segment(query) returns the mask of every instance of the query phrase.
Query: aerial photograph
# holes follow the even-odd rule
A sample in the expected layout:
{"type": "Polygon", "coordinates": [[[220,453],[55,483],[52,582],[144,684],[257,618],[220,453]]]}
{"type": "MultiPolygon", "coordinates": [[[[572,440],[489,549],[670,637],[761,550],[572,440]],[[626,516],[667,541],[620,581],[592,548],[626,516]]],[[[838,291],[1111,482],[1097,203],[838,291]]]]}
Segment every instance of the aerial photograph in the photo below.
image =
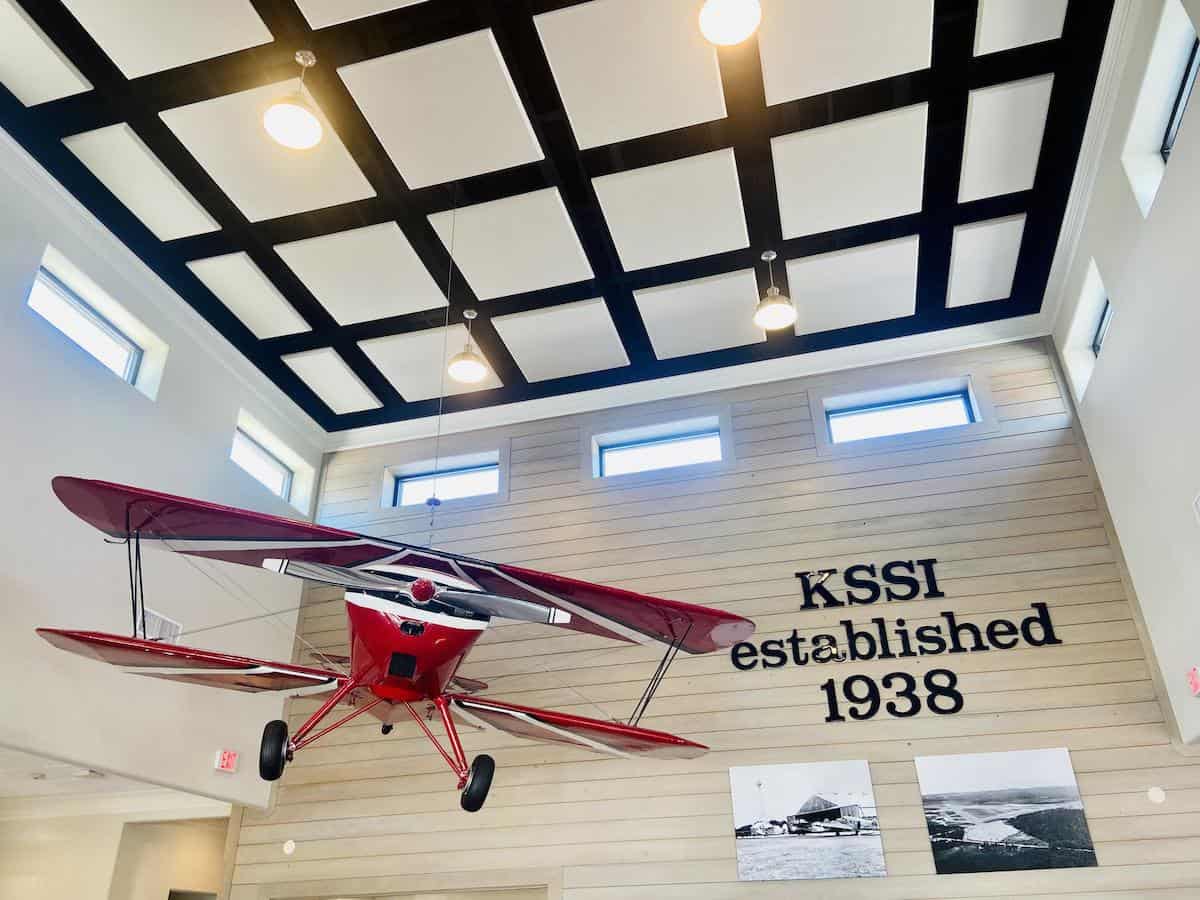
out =
{"type": "Polygon", "coordinates": [[[1068,751],[1057,749],[920,757],[915,758],[924,811],[937,873],[959,873],[1097,866],[1096,857],[1068,751]]]}

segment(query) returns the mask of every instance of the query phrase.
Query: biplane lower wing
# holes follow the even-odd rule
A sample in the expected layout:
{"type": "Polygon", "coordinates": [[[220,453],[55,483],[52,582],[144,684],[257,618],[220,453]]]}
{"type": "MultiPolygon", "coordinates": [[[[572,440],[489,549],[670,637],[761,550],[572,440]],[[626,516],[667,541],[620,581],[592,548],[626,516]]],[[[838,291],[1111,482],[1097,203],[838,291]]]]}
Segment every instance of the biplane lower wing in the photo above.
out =
{"type": "Polygon", "coordinates": [[[307,695],[320,694],[337,688],[344,676],[327,670],[255,659],[100,632],[39,628],[36,633],[58,648],[119,667],[133,674],[246,692],[268,691],[307,695]]]}
{"type": "Polygon", "coordinates": [[[563,743],[616,756],[685,759],[695,758],[708,751],[706,746],[666,733],[615,722],[607,722],[566,713],[520,706],[489,699],[460,695],[449,695],[456,711],[466,718],[521,737],[543,742],[563,743]]]}
{"type": "Polygon", "coordinates": [[[753,634],[754,623],[733,613],[517,567],[371,537],[347,531],[104,481],[61,476],[52,480],[55,493],[72,512],[107,535],[123,539],[134,535],[141,542],[160,542],[174,552],[254,566],[358,590],[402,589],[396,578],[427,578],[464,599],[471,591],[560,611],[562,615],[548,616],[548,624],[624,641],[665,643],[689,653],[704,653],[727,647],[753,634]]]}

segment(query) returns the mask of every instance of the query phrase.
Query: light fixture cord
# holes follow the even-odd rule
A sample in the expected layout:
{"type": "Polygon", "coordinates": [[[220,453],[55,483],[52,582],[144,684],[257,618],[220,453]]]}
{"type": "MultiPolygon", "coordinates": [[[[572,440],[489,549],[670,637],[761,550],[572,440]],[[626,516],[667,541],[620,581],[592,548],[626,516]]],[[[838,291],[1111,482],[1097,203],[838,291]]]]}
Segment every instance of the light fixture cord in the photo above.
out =
{"type": "MultiPolygon", "coordinates": [[[[428,547],[432,547],[435,531],[436,512],[440,502],[437,497],[438,483],[437,473],[440,459],[440,441],[446,389],[446,381],[448,357],[448,337],[450,318],[452,281],[454,268],[453,256],[455,248],[456,226],[458,199],[458,184],[454,187],[446,287],[446,307],[443,328],[443,340],[438,409],[436,421],[433,492],[426,502],[430,509],[428,547]]],[[[470,338],[470,321],[467,325],[469,344],[470,338]]]]}
{"type": "Polygon", "coordinates": [[[768,260],[769,278],[769,283],[771,288],[775,287],[773,279],[773,259],[768,260]]]}

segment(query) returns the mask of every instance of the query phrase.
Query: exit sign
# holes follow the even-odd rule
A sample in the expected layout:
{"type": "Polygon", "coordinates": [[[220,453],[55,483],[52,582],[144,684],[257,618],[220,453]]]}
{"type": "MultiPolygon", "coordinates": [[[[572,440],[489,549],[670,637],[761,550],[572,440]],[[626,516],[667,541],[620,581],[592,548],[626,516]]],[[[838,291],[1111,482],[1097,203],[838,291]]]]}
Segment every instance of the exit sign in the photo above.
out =
{"type": "Polygon", "coordinates": [[[239,755],[237,751],[225,749],[217,750],[215,761],[215,769],[222,772],[233,773],[237,772],[237,767],[239,755]]]}
{"type": "Polygon", "coordinates": [[[1188,683],[1194,695],[1200,696],[1200,668],[1194,667],[1188,672],[1188,683]]]}

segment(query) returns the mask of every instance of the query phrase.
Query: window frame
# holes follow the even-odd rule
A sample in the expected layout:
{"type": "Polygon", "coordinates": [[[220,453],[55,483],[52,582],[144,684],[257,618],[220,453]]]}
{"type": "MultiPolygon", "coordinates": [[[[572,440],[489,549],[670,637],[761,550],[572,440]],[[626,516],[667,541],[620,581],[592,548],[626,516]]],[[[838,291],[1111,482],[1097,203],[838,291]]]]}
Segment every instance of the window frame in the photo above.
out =
{"type": "Polygon", "coordinates": [[[1200,69],[1200,35],[1193,43],[1166,126],[1159,152],[1164,163],[1168,162],[1180,129],[1183,117],[1195,87],[1200,69]]]}
{"type": "MultiPolygon", "coordinates": [[[[265,446],[245,429],[240,425],[235,426],[234,445],[239,435],[287,474],[281,493],[270,492],[287,502],[292,503],[292,493],[296,478],[296,471],[265,446]]],[[[237,462],[233,457],[231,444],[230,460],[266,489],[270,490],[270,488],[237,462]]]]}
{"type": "MultiPolygon", "coordinates": [[[[393,474],[393,484],[391,506],[397,509],[427,505],[427,500],[420,503],[402,504],[400,501],[404,483],[438,479],[447,476],[487,470],[495,470],[497,474],[497,490],[451,499],[458,500],[465,500],[498,495],[501,489],[501,465],[499,460],[487,463],[403,474],[397,473],[393,474]]],[[[439,499],[439,504],[446,502],[439,499]]]]}
{"type": "Polygon", "coordinates": [[[124,372],[119,372],[108,367],[89,349],[76,341],[55,323],[31,305],[33,286],[25,305],[91,358],[130,385],[136,385],[146,351],[144,347],[132,338],[101,313],[79,293],[43,265],[39,265],[35,275],[34,287],[40,282],[56,294],[87,321],[111,339],[127,348],[129,355],[124,372]]]}
{"type": "Polygon", "coordinates": [[[980,422],[979,413],[975,408],[968,386],[957,390],[939,392],[900,400],[868,403],[848,407],[825,410],[826,426],[831,444],[835,446],[846,446],[862,441],[901,437],[901,436],[936,431],[951,427],[964,427],[980,422]],[[834,437],[833,426],[833,419],[860,413],[924,405],[948,399],[959,399],[967,415],[967,421],[956,425],[932,428],[893,432],[850,440],[839,441],[834,437]]]}
{"type": "Polygon", "coordinates": [[[718,463],[724,461],[724,450],[719,422],[715,427],[653,437],[607,443],[597,443],[597,477],[602,478],[639,474],[681,468],[693,465],[718,463]],[[608,451],[627,449],[633,447],[652,446],[683,441],[702,437],[715,437],[722,454],[720,459],[699,461],[692,463],[681,463],[677,465],[664,466],[624,473],[614,476],[608,475],[605,471],[605,458],[608,451]]]}
{"type": "Polygon", "coordinates": [[[1090,348],[1094,357],[1098,359],[1110,328],[1114,312],[1114,308],[1110,300],[1106,298],[1090,344],[1090,348]]]}

